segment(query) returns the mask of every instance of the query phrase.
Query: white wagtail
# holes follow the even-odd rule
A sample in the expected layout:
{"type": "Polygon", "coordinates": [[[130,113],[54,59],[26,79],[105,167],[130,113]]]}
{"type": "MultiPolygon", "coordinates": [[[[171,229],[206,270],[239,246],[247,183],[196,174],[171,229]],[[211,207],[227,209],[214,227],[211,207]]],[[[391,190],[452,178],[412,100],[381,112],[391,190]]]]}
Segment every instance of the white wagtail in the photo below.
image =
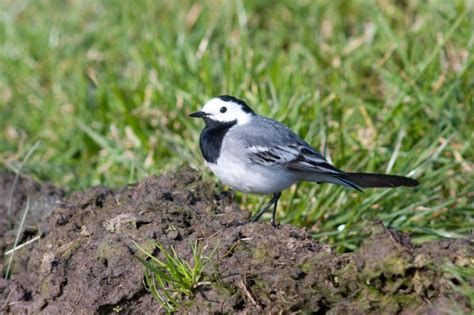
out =
{"type": "Polygon", "coordinates": [[[274,120],[256,114],[244,101],[228,95],[223,95],[208,101],[200,111],[190,114],[191,117],[203,118],[206,125],[200,136],[200,148],[203,156],[212,172],[225,184],[238,191],[247,193],[266,194],[272,193],[273,197],[268,204],[258,211],[251,221],[256,221],[273,205],[271,225],[276,226],[275,216],[278,201],[283,190],[300,181],[337,184],[356,189],[360,191],[364,188],[381,187],[417,186],[419,182],[410,178],[393,175],[343,172],[332,165],[318,152],[286,126],[274,120]]]}

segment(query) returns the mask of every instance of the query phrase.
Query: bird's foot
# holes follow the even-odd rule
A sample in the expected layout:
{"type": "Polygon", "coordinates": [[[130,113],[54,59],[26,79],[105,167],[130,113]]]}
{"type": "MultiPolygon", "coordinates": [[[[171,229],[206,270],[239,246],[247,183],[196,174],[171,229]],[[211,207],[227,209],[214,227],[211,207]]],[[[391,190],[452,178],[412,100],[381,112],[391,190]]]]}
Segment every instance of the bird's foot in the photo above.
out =
{"type": "Polygon", "coordinates": [[[252,222],[250,221],[244,221],[240,220],[237,220],[227,223],[224,224],[225,227],[233,227],[242,226],[246,224],[252,222]]]}
{"type": "Polygon", "coordinates": [[[247,223],[256,222],[259,220],[260,216],[252,216],[254,217],[250,217],[250,218],[247,222],[247,223]]]}
{"type": "MultiPolygon", "coordinates": [[[[251,217],[249,220],[234,220],[231,222],[223,224],[226,227],[231,227],[242,226],[251,223],[256,222],[260,219],[261,215],[251,217]]],[[[275,221],[277,220],[271,220],[271,224],[273,228],[280,228],[281,226],[280,224],[275,221]]]]}

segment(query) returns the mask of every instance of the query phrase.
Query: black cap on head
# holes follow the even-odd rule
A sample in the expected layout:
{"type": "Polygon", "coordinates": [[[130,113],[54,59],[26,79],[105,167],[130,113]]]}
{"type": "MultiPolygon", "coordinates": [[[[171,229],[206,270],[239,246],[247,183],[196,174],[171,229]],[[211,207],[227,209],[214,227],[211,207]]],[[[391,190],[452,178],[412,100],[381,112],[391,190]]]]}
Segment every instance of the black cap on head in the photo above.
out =
{"type": "Polygon", "coordinates": [[[255,114],[253,110],[243,101],[233,96],[227,95],[223,95],[216,97],[223,101],[226,102],[232,102],[240,105],[241,106],[243,111],[247,113],[255,114]]]}

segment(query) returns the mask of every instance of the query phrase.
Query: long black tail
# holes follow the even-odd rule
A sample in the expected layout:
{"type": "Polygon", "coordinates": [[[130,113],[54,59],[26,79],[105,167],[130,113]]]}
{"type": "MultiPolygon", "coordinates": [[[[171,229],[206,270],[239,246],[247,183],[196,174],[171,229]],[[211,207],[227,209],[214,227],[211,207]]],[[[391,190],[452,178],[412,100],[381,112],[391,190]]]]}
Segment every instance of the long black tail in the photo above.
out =
{"type": "Polygon", "coordinates": [[[362,188],[387,187],[410,186],[410,187],[419,185],[419,182],[411,178],[395,175],[391,175],[368,173],[346,173],[339,177],[343,180],[346,180],[362,188]]]}

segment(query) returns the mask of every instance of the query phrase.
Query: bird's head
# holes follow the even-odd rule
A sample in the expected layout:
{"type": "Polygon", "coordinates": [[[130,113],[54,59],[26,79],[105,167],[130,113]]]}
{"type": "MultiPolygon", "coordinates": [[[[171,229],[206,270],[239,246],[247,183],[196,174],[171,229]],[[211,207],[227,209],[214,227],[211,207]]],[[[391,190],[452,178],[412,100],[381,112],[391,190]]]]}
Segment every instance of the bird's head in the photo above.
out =
{"type": "Polygon", "coordinates": [[[207,125],[235,123],[241,125],[247,123],[255,114],[251,108],[243,101],[232,96],[227,95],[223,95],[212,99],[205,104],[201,111],[190,114],[191,117],[203,118],[207,125]]]}

